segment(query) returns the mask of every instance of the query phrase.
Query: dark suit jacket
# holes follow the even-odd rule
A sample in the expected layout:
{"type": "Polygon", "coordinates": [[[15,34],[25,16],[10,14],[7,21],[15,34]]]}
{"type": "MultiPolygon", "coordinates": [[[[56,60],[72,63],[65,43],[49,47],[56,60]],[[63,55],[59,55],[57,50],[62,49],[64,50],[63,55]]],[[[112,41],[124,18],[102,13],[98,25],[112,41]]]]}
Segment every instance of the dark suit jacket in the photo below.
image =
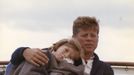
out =
{"type": "MultiPolygon", "coordinates": [[[[93,61],[92,68],[90,74],[91,75],[114,75],[113,69],[112,69],[110,65],[98,59],[100,58],[97,56],[98,55],[94,53],[94,57],[95,56],[93,61]]],[[[80,60],[75,63],[77,64],[82,64],[82,60],[80,58],[80,60]]]]}

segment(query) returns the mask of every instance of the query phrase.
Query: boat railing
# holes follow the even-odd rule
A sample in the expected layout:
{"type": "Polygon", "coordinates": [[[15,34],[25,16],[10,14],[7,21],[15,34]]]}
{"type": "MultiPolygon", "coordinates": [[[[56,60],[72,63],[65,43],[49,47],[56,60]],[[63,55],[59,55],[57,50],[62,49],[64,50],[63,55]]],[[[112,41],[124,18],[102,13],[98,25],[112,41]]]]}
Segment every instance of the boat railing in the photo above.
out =
{"type": "MultiPolygon", "coordinates": [[[[125,69],[126,71],[130,69],[133,69],[134,71],[134,62],[124,62],[110,61],[104,61],[107,63],[111,65],[113,69],[125,69]]],[[[9,62],[10,61],[0,61],[0,75],[4,75],[4,73],[6,69],[7,65],[9,62]]]]}

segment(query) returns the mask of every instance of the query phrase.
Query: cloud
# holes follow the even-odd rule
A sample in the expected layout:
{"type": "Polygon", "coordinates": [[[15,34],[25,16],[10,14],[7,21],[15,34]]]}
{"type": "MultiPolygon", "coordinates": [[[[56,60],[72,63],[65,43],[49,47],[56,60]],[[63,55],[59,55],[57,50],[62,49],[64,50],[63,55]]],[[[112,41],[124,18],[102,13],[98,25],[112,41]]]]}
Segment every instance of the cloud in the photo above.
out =
{"type": "Polygon", "coordinates": [[[35,30],[44,30],[51,29],[49,30],[57,29],[60,27],[61,29],[64,28],[68,27],[68,25],[72,25],[73,20],[78,16],[84,15],[95,16],[101,21],[103,25],[108,26],[106,25],[115,27],[119,26],[120,27],[124,27],[128,26],[133,27],[133,20],[134,14],[133,16],[134,11],[133,9],[134,5],[132,4],[131,0],[123,1],[119,1],[111,0],[113,1],[102,0],[99,2],[96,0],[93,1],[89,0],[84,0],[86,1],[80,0],[67,0],[69,1],[63,0],[54,0],[56,1],[50,0],[10,0],[2,0],[1,4],[1,8],[2,12],[0,12],[1,16],[0,15],[2,21],[6,23],[5,25],[15,28],[35,30]],[[12,25],[9,24],[11,23],[12,25]],[[14,22],[14,26],[13,24],[14,22]]]}
{"type": "Polygon", "coordinates": [[[12,49],[17,47],[21,45],[28,45],[36,47],[38,46],[40,47],[44,47],[44,45],[48,45],[48,42],[52,42],[62,38],[65,37],[69,37],[72,32],[72,24],[74,19],[78,16],[88,15],[89,16],[94,16],[98,19],[100,20],[101,33],[100,36],[100,42],[99,47],[97,51],[98,53],[101,57],[103,59],[121,60],[126,60],[127,58],[131,60],[133,56],[133,49],[132,45],[134,44],[133,42],[134,34],[133,36],[134,30],[134,20],[133,22],[134,14],[134,4],[133,0],[99,0],[101,1],[95,0],[0,0],[0,33],[3,37],[0,37],[0,41],[2,41],[0,44],[2,46],[1,49],[6,50],[12,49]],[[128,57],[123,56],[127,53],[128,57]],[[14,39],[9,39],[9,37],[14,39]],[[48,40],[51,39],[50,41],[48,40]],[[29,42],[26,41],[31,41],[29,42]],[[120,56],[118,55],[121,54],[120,56]]]}
{"type": "Polygon", "coordinates": [[[102,27],[104,28],[101,28],[100,36],[100,40],[99,45],[96,51],[99,55],[101,59],[108,61],[111,61],[109,60],[114,61],[134,61],[133,56],[134,50],[133,52],[134,48],[133,46],[134,42],[134,34],[133,36],[134,31],[133,28],[123,28],[119,30],[117,29],[119,28],[106,27],[102,27]]]}

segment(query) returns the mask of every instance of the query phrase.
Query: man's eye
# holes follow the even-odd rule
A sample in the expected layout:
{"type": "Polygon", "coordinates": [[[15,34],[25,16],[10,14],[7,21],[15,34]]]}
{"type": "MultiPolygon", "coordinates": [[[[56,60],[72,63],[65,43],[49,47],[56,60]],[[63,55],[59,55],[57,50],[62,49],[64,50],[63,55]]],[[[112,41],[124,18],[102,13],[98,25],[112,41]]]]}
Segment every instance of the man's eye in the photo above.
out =
{"type": "Polygon", "coordinates": [[[91,37],[97,37],[97,35],[95,34],[91,34],[91,37]]]}
{"type": "Polygon", "coordinates": [[[81,36],[84,37],[85,37],[89,34],[85,34],[83,35],[81,36]]]}

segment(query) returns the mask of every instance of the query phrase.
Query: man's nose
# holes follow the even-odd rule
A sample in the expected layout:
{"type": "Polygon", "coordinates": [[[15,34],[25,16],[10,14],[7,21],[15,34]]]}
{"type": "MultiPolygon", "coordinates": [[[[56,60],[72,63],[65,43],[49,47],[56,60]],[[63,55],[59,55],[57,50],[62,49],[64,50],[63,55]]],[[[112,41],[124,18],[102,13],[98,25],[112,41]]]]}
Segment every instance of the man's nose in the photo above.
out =
{"type": "Polygon", "coordinates": [[[92,38],[89,34],[87,37],[87,40],[92,40],[92,38]]]}

